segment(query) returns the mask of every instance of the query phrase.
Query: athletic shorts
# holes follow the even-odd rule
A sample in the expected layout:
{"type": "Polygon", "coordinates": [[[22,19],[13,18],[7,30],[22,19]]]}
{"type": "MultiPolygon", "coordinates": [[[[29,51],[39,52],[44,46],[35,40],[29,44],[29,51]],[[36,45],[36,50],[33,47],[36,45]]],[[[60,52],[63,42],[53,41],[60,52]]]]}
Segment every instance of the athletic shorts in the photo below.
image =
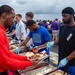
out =
{"type": "Polygon", "coordinates": [[[58,35],[58,30],[52,30],[52,35],[57,37],[58,35]]]}

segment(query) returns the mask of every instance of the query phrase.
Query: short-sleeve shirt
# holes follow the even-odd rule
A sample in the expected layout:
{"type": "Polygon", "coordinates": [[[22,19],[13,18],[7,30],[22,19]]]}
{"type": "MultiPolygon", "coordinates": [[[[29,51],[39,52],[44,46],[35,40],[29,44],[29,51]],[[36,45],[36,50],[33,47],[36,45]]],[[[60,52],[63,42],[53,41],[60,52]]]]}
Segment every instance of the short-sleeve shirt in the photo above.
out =
{"type": "Polygon", "coordinates": [[[23,34],[22,39],[23,41],[25,39],[27,35],[25,30],[25,26],[23,22],[21,21],[17,23],[16,26],[16,38],[19,39],[20,39],[20,34],[23,34]]]}
{"type": "Polygon", "coordinates": [[[53,22],[52,25],[52,30],[58,30],[58,26],[59,26],[58,22],[53,22]]]}
{"type": "MultiPolygon", "coordinates": [[[[75,26],[68,26],[64,25],[60,27],[59,38],[59,61],[71,54],[75,49],[75,26]]],[[[75,59],[73,59],[69,61],[69,65],[71,66],[75,66],[75,59]]]]}
{"type": "MultiPolygon", "coordinates": [[[[33,32],[30,32],[28,36],[28,37],[32,38],[34,45],[34,46],[38,46],[43,44],[51,40],[52,40],[52,39],[47,29],[41,26],[38,28],[39,29],[33,32]]],[[[44,49],[39,50],[40,53],[42,51],[45,50],[45,47],[44,49]]]]}

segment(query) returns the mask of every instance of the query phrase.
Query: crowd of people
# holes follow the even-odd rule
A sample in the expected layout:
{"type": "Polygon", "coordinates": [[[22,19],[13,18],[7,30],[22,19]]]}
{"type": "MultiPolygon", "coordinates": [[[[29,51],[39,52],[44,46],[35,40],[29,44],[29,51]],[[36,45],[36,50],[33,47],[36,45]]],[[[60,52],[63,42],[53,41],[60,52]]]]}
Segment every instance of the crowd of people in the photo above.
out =
{"type": "Polygon", "coordinates": [[[58,55],[59,53],[59,58],[58,69],[64,70],[67,65],[68,65],[68,71],[65,71],[72,75],[74,75],[75,73],[75,45],[74,47],[75,43],[75,30],[74,13],[74,9],[70,7],[67,7],[62,10],[62,17],[63,21],[61,23],[57,18],[53,21],[48,21],[50,20],[46,21],[47,20],[41,21],[42,20],[38,21],[39,20],[35,21],[33,20],[34,14],[31,12],[27,12],[25,15],[26,22],[22,21],[22,15],[20,14],[16,14],[15,16],[15,10],[11,7],[7,5],[3,5],[1,6],[0,7],[0,35],[1,33],[0,40],[0,75],[8,75],[7,72],[9,70],[14,70],[25,69],[27,67],[37,64],[38,60],[34,59],[29,59],[25,56],[21,56],[17,54],[19,54],[21,50],[21,46],[26,46],[30,48],[35,53],[39,53],[45,50],[47,55],[50,55],[50,49],[54,44],[58,44],[59,48],[59,52],[58,55]],[[18,47],[16,49],[16,54],[10,51],[9,44],[7,36],[11,36],[13,40],[14,39],[17,40],[19,43],[18,47]],[[38,48],[37,49],[35,52],[34,48],[38,48]],[[14,18],[16,18],[15,22],[14,19],[14,18]]]}
{"type": "MultiPolygon", "coordinates": [[[[23,41],[28,34],[29,32],[29,30],[26,26],[26,22],[27,20],[28,22],[27,18],[26,21],[25,21],[22,20],[22,15],[21,14],[17,14],[16,16],[16,20],[12,26],[11,26],[9,30],[5,31],[8,33],[8,36],[12,36],[13,39],[20,40],[22,41],[22,39],[23,41]],[[16,31],[19,31],[21,30],[25,30],[21,32],[22,34],[23,32],[23,36],[21,40],[20,35],[21,34],[16,31]],[[17,27],[19,23],[20,27],[17,27]],[[19,22],[18,20],[19,17],[19,22]],[[18,18],[17,19],[17,17],[18,17],[18,18]],[[21,22],[21,23],[20,24],[20,22],[21,22]],[[24,28],[26,29],[23,29],[24,28]]],[[[61,25],[61,20],[60,22],[57,18],[53,21],[46,20],[40,21],[42,20],[37,20],[35,21],[37,25],[38,24],[40,26],[42,26],[48,30],[51,35],[54,41],[55,40],[58,38],[60,25],[61,25]]],[[[34,19],[31,17],[32,16],[35,15],[31,12],[28,12],[25,14],[32,15],[28,17],[30,17],[30,19],[28,20],[34,19]]]]}
{"type": "Polygon", "coordinates": [[[61,22],[61,20],[60,22],[57,18],[53,21],[46,20],[40,21],[42,20],[38,21],[37,19],[36,23],[41,26],[45,27],[49,32],[51,35],[53,39],[53,40],[57,40],[59,34],[59,30],[61,22]]]}

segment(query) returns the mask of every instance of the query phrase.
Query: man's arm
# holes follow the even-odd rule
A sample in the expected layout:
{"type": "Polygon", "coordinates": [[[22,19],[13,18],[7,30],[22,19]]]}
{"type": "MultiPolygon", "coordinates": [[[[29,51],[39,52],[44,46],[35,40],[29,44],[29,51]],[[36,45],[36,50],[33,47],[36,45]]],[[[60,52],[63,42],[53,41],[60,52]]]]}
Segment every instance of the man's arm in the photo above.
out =
{"type": "Polygon", "coordinates": [[[20,34],[20,39],[22,39],[23,33],[20,34]]]}
{"type": "Polygon", "coordinates": [[[49,30],[45,30],[45,32],[43,34],[44,37],[43,37],[46,42],[43,44],[37,47],[40,48],[38,49],[45,48],[47,44],[47,43],[52,41],[52,38],[48,31],[49,30]]]}
{"type": "Polygon", "coordinates": [[[70,55],[64,58],[59,62],[58,69],[61,67],[65,67],[63,66],[67,65],[68,61],[69,61],[75,58],[75,49],[70,55]]]}
{"type": "MultiPolygon", "coordinates": [[[[44,48],[46,47],[47,43],[52,41],[54,40],[51,40],[47,42],[42,45],[38,46],[39,49],[44,48]]],[[[57,45],[59,41],[59,36],[58,39],[54,41],[54,44],[57,45]]]]}
{"type": "Polygon", "coordinates": [[[12,58],[23,61],[28,60],[27,57],[28,56],[22,56],[14,53],[10,51],[9,50],[9,54],[10,58],[12,58]]]}
{"type": "Polygon", "coordinates": [[[75,49],[70,55],[65,58],[69,61],[75,58],[75,49]]]}
{"type": "Polygon", "coordinates": [[[54,40],[54,44],[57,45],[58,45],[59,41],[59,37],[58,36],[57,40],[54,40]]]}
{"type": "Polygon", "coordinates": [[[11,30],[13,31],[9,34],[14,35],[16,34],[15,30],[11,30]]]}
{"type": "Polygon", "coordinates": [[[25,46],[27,43],[31,38],[27,36],[25,40],[21,42],[19,46],[22,47],[20,46],[25,46]]]}
{"type": "Polygon", "coordinates": [[[48,42],[52,42],[50,41],[47,42],[42,45],[38,46],[39,49],[45,48],[48,42]]]}
{"type": "Polygon", "coordinates": [[[28,60],[29,61],[25,60],[26,61],[19,60],[12,58],[12,54],[10,58],[10,53],[7,46],[8,42],[5,41],[7,41],[6,37],[7,38],[5,33],[4,32],[0,32],[2,35],[0,38],[0,61],[1,59],[0,64],[1,62],[0,67],[2,64],[2,69],[6,70],[9,69],[13,70],[24,69],[27,67],[32,65],[32,62],[28,60]]]}

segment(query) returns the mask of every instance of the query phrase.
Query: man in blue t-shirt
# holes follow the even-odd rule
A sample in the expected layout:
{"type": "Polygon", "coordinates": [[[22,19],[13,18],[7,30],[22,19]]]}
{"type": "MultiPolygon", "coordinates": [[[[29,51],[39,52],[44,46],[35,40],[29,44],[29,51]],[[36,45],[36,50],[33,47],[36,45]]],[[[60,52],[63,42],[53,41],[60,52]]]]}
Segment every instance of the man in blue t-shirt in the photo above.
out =
{"type": "MultiPolygon", "coordinates": [[[[38,52],[42,52],[42,51],[47,49],[45,49],[47,42],[48,42],[52,40],[52,39],[47,29],[41,26],[37,25],[35,21],[33,20],[28,20],[26,25],[27,27],[30,31],[30,32],[24,41],[22,43],[21,42],[19,46],[21,46],[19,48],[24,45],[26,45],[27,42],[32,38],[34,45],[35,48],[37,45],[38,51],[38,52]],[[42,48],[44,49],[41,49],[42,48]]],[[[17,50],[18,50],[18,49],[17,48],[17,50]]]]}

